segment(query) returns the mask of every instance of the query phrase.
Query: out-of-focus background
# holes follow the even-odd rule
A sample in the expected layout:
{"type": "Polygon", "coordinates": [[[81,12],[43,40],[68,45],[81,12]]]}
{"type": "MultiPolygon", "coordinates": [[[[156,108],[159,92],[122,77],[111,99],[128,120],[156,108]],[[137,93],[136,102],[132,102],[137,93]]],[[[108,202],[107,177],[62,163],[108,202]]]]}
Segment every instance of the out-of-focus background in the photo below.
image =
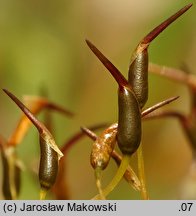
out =
{"type": "MultiPolygon", "coordinates": [[[[74,118],[70,119],[63,117],[58,114],[53,114],[54,125],[56,142],[61,145],[70,137],[79,130],[81,125],[87,126],[104,122],[117,122],[117,85],[113,79],[107,71],[91,52],[85,43],[86,38],[92,41],[122,72],[126,77],[131,55],[138,42],[153,28],[190,1],[167,0],[163,1],[151,0],[136,1],[132,0],[93,0],[73,1],[59,0],[54,1],[48,0],[0,0],[0,87],[8,89],[20,98],[24,95],[39,95],[42,87],[48,88],[49,99],[76,113],[74,118]]],[[[151,199],[178,199],[180,187],[188,171],[191,161],[191,153],[188,141],[177,121],[173,119],[146,121],[143,125],[143,143],[147,188],[151,199]]],[[[196,42],[195,38],[196,32],[196,3],[192,8],[175,22],[156,39],[149,47],[150,61],[158,64],[180,68],[184,62],[194,74],[196,67],[196,42]]],[[[67,175],[72,199],[91,199],[97,192],[95,185],[94,174],[89,162],[89,158],[92,142],[87,138],[74,146],[69,153],[67,164],[67,175]]],[[[37,131],[32,127],[18,149],[18,153],[27,168],[22,175],[22,187],[19,199],[39,199],[39,180],[31,170],[37,168],[36,164],[39,158],[39,148],[37,131]]],[[[189,113],[189,95],[186,87],[162,77],[149,74],[149,99],[146,107],[172,96],[180,95],[180,99],[169,106],[185,113],[189,113]]],[[[21,112],[11,100],[1,90],[0,95],[0,132],[4,137],[8,138],[14,129],[20,116],[21,112]]],[[[123,180],[108,198],[115,199],[140,199],[140,195],[128,186],[123,180]]],[[[107,185],[117,170],[115,165],[112,161],[104,172],[103,177],[103,184],[107,185]]],[[[136,169],[137,157],[133,155],[132,164],[136,169]]],[[[3,198],[0,189],[0,198],[3,198]]],[[[38,119],[43,119],[41,114],[38,119]]]]}

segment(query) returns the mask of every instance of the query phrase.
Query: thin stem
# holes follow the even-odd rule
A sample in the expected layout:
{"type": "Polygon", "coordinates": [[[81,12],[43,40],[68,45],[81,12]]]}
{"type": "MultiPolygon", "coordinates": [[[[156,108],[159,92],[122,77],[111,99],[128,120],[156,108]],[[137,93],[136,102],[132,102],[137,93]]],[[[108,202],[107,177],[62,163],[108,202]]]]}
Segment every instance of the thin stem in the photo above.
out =
{"type": "Polygon", "coordinates": [[[142,143],[141,143],[137,151],[138,161],[138,169],[139,177],[141,184],[141,193],[142,199],[147,200],[149,199],[146,187],[145,175],[144,166],[143,154],[142,149],[142,143]]]}
{"type": "Polygon", "coordinates": [[[98,169],[95,169],[95,173],[96,185],[101,199],[104,200],[106,199],[103,193],[101,181],[101,174],[102,170],[100,168],[96,168],[98,169]]]}
{"type": "Polygon", "coordinates": [[[8,170],[10,178],[8,179],[10,188],[10,192],[11,194],[12,200],[16,200],[17,196],[16,188],[15,179],[15,159],[13,158],[13,154],[9,156],[8,161],[9,166],[9,170],[8,170]]]}
{"type": "Polygon", "coordinates": [[[160,102],[148,108],[143,111],[142,112],[141,117],[142,115],[142,118],[147,115],[151,113],[161,107],[172,102],[173,101],[179,98],[179,96],[174,96],[176,97],[172,97],[166,100],[160,102]]]}
{"type": "MultiPolygon", "coordinates": [[[[72,136],[69,140],[65,141],[65,142],[62,147],[61,150],[65,156],[66,154],[71,147],[78,141],[83,137],[86,135],[84,131],[79,131],[79,132],[72,136]]],[[[88,127],[92,130],[92,131],[107,127],[108,125],[107,123],[103,123],[101,124],[88,127]]],[[[83,128],[82,126],[81,128],[83,128]]]]}
{"type": "Polygon", "coordinates": [[[89,137],[94,141],[96,141],[96,140],[98,137],[92,130],[86,127],[81,127],[81,129],[83,132],[85,134],[89,137]]]}
{"type": "MultiPolygon", "coordinates": [[[[104,189],[103,190],[103,195],[106,197],[109,193],[113,191],[114,189],[118,184],[122,178],[125,172],[126,171],[130,161],[130,156],[128,155],[124,155],[120,165],[114,177],[107,187],[104,189]]],[[[99,194],[92,198],[93,199],[101,199],[100,195],[99,194]]]]}
{"type": "Polygon", "coordinates": [[[47,192],[48,191],[42,188],[40,190],[40,200],[45,200],[47,192]]]}
{"type": "MultiPolygon", "coordinates": [[[[134,171],[130,165],[128,165],[127,169],[124,174],[124,177],[128,184],[130,184],[135,190],[139,191],[141,190],[141,186],[140,181],[134,171]]],[[[119,154],[114,150],[112,153],[112,157],[118,166],[121,164],[122,158],[120,154],[119,154]]]]}
{"type": "Polygon", "coordinates": [[[169,67],[163,66],[158,65],[153,63],[149,63],[149,71],[155,74],[157,74],[168,78],[181,83],[189,86],[194,89],[196,89],[196,76],[193,74],[188,74],[184,71],[182,70],[169,67]]]}
{"type": "Polygon", "coordinates": [[[185,122],[187,121],[187,117],[181,113],[177,111],[169,110],[168,111],[162,110],[158,110],[158,111],[150,113],[143,118],[144,120],[149,119],[155,119],[159,118],[172,117],[176,118],[180,120],[180,122],[185,122]]]}

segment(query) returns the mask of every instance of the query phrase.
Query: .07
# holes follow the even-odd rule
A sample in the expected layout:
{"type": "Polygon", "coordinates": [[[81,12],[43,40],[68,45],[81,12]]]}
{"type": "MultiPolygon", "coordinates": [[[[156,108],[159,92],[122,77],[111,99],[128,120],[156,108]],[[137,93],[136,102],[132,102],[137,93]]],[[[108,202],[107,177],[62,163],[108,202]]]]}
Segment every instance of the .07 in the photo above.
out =
{"type": "Polygon", "coordinates": [[[182,203],[180,207],[179,211],[190,211],[193,204],[194,203],[182,203]]]}

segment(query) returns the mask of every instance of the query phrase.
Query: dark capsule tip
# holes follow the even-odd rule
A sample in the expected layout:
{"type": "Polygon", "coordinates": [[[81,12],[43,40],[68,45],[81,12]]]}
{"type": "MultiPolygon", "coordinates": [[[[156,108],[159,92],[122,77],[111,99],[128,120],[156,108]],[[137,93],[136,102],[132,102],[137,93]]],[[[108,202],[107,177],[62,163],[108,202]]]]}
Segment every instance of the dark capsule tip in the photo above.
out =
{"type": "Polygon", "coordinates": [[[92,45],[90,41],[87,39],[85,39],[86,42],[88,46],[91,46],[92,45]]]}
{"type": "Polygon", "coordinates": [[[6,89],[2,89],[6,94],[10,96],[11,93],[7,90],[6,89]]]}
{"type": "Polygon", "coordinates": [[[86,40],[87,45],[88,45],[91,50],[97,57],[108,70],[113,77],[116,81],[118,83],[119,87],[123,86],[127,86],[128,84],[128,82],[118,69],[108,60],[106,56],[104,56],[102,52],[97,49],[89,40],[86,40]]]}
{"type": "Polygon", "coordinates": [[[80,126],[80,130],[85,133],[88,134],[89,130],[88,128],[84,126],[80,126]]]}
{"type": "Polygon", "coordinates": [[[5,89],[2,90],[18,105],[19,103],[22,104],[12,93],[5,89]]]}
{"type": "Polygon", "coordinates": [[[164,101],[163,100],[163,105],[169,104],[170,103],[178,99],[180,96],[175,96],[173,97],[172,97],[164,101]]]}
{"type": "Polygon", "coordinates": [[[189,3],[191,4],[188,4],[178,11],[176,14],[180,14],[178,15],[180,16],[184,13],[191,7],[192,7],[193,3],[189,3]]]}
{"type": "Polygon", "coordinates": [[[173,97],[173,100],[175,100],[179,98],[181,96],[177,96],[173,97]]]}
{"type": "Polygon", "coordinates": [[[152,30],[149,34],[144,37],[144,39],[139,43],[142,44],[148,44],[153,40],[165,29],[179,17],[187,11],[193,4],[191,4],[193,3],[189,4],[185,6],[178,11],[174,14],[164,21],[159,25],[152,30]]]}
{"type": "Polygon", "coordinates": [[[94,50],[97,48],[91,43],[93,42],[91,42],[87,39],[85,40],[89,48],[94,52],[94,50]]]}
{"type": "Polygon", "coordinates": [[[189,4],[184,7],[187,7],[188,9],[193,6],[193,3],[189,3],[189,4]]]}
{"type": "Polygon", "coordinates": [[[41,122],[39,122],[27,107],[15,96],[10,92],[8,90],[4,89],[3,90],[17,105],[31,121],[35,126],[38,130],[39,132],[43,132],[44,128],[42,127],[44,127],[41,122]]]}

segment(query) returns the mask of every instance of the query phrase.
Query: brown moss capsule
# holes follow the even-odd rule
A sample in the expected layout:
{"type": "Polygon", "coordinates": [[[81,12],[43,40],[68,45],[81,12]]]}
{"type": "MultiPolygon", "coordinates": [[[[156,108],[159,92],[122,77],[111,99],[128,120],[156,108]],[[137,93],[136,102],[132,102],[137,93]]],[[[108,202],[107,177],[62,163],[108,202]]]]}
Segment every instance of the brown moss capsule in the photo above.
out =
{"type": "Polygon", "coordinates": [[[113,124],[108,128],[97,138],[93,144],[91,153],[90,160],[91,164],[95,171],[96,184],[99,192],[102,199],[105,199],[105,197],[102,191],[101,180],[101,172],[106,168],[108,164],[115,145],[116,140],[117,128],[117,124],[113,124]]]}
{"type": "Polygon", "coordinates": [[[147,50],[150,43],[153,39],[154,39],[166,28],[180,16],[188,10],[192,5],[193,4],[189,4],[170,17],[155,28],[148,34],[144,37],[137,47],[134,53],[133,54],[130,65],[129,70],[128,80],[134,91],[141,108],[144,106],[148,98],[148,50],[147,50]]]}
{"type": "Polygon", "coordinates": [[[118,105],[119,109],[118,122],[118,128],[117,139],[119,147],[123,154],[131,155],[136,151],[139,146],[141,139],[141,115],[138,103],[135,97],[135,96],[129,88],[124,87],[122,90],[119,90],[118,97],[118,105]]]}
{"type": "Polygon", "coordinates": [[[39,175],[39,179],[41,187],[46,191],[47,191],[52,187],[55,182],[57,176],[58,170],[58,156],[57,152],[53,150],[41,136],[40,137],[40,147],[41,155],[40,160],[39,175]]]}
{"type": "Polygon", "coordinates": [[[116,124],[113,124],[102,132],[100,136],[99,135],[93,144],[90,159],[91,164],[94,169],[100,168],[98,169],[104,170],[107,166],[109,162],[111,155],[115,145],[116,139],[117,130],[118,124],[114,123],[116,124]]]}
{"type": "Polygon", "coordinates": [[[129,68],[129,78],[128,80],[129,82],[132,86],[137,98],[139,104],[141,109],[145,104],[148,98],[148,54],[147,49],[137,54],[137,56],[131,64],[129,68]]]}
{"type": "MultiPolygon", "coordinates": [[[[42,188],[45,188],[46,191],[50,189],[53,185],[55,183],[58,171],[58,154],[47,144],[43,138],[43,137],[40,136],[40,148],[42,155],[42,156],[40,159],[40,170],[42,170],[42,172],[39,172],[39,177],[42,188]],[[47,169],[46,166],[46,160],[47,162],[47,169]]],[[[44,115],[44,123],[48,130],[52,132],[52,121],[51,114],[50,110],[46,109],[44,115]]],[[[46,89],[43,93],[46,95],[47,94],[46,89]]]]}
{"type": "MultiPolygon", "coordinates": [[[[117,123],[113,124],[103,131],[99,137],[95,136],[97,137],[93,140],[95,141],[93,144],[91,153],[90,157],[90,161],[93,168],[95,172],[96,185],[100,195],[101,199],[105,199],[105,197],[102,191],[101,181],[101,177],[102,171],[106,168],[108,164],[115,145],[116,139],[117,127],[117,123]]],[[[87,129],[88,128],[82,127],[81,127],[81,129],[85,134],[87,129]]]]}
{"type": "Polygon", "coordinates": [[[57,175],[58,169],[58,164],[59,160],[63,155],[61,151],[58,148],[52,136],[45,126],[35,118],[33,114],[29,111],[27,107],[11,93],[8,91],[4,89],[4,91],[19,107],[32,122],[35,125],[39,132],[40,140],[40,145],[41,155],[40,160],[39,175],[39,179],[41,187],[40,195],[40,199],[44,199],[47,191],[49,190],[54,183],[57,175]]]}

